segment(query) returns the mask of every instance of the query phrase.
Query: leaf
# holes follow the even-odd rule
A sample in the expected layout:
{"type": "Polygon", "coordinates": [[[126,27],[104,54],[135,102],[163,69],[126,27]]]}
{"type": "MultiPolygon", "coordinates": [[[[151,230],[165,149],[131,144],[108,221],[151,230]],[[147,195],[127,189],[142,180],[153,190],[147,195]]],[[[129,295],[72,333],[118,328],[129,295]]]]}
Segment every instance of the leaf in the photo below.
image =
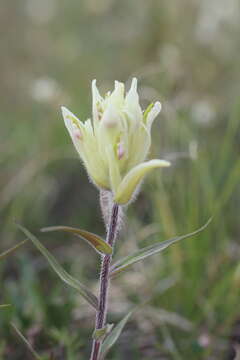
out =
{"type": "Polygon", "coordinates": [[[49,227],[46,227],[41,229],[42,232],[61,231],[69,232],[74,234],[86,241],[89,244],[98,252],[105,254],[112,254],[112,247],[108,244],[102,238],[95,234],[81,229],[65,226],[53,226],[49,227]]]}
{"type": "Polygon", "coordinates": [[[12,324],[11,322],[11,325],[20,338],[27,347],[33,356],[36,360],[43,360],[42,357],[38,355],[36,351],[35,351],[30,343],[20,331],[13,322],[12,324]]]}
{"type": "Polygon", "coordinates": [[[5,257],[9,255],[9,254],[13,252],[23,245],[29,240],[25,239],[9,249],[0,254],[0,260],[1,260],[5,257]]]}
{"type": "Polygon", "coordinates": [[[105,324],[107,325],[103,328],[99,329],[95,329],[92,336],[95,340],[103,341],[108,335],[112,330],[112,329],[114,326],[114,324],[105,324]]]}
{"type": "Polygon", "coordinates": [[[107,324],[104,328],[99,329],[95,329],[92,336],[94,340],[95,339],[96,340],[100,340],[100,339],[104,338],[107,333],[108,329],[108,328],[107,324]]]}
{"type": "Polygon", "coordinates": [[[100,353],[101,359],[105,359],[104,358],[108,352],[115,343],[121,334],[122,331],[133,311],[130,311],[113,329],[107,336],[103,342],[101,348],[100,353]]]}
{"type": "Polygon", "coordinates": [[[96,297],[86,286],[82,284],[76,279],[66,272],[64,268],[59,264],[55,258],[41,243],[37,238],[24,227],[19,224],[17,224],[18,228],[31,240],[36,247],[45,257],[46,258],[53,269],[61,279],[64,282],[78,291],[82,296],[87,301],[96,309],[98,308],[98,301],[96,297]]]}
{"type": "Polygon", "coordinates": [[[5,307],[9,307],[12,305],[10,304],[0,304],[0,309],[7,308],[5,307]]]}
{"type": "Polygon", "coordinates": [[[119,204],[125,204],[129,202],[138,186],[146,174],[155,168],[166,167],[170,166],[170,163],[168,161],[156,159],[152,159],[154,160],[147,161],[140,164],[131,169],[123,179],[117,189],[115,196],[114,201],[119,204]]]}
{"type": "Polygon", "coordinates": [[[180,236],[171,239],[145,247],[137,251],[131,255],[127,256],[122,259],[118,260],[111,268],[111,276],[114,276],[120,272],[124,270],[131,265],[146,258],[150,256],[158,253],[162,251],[171,245],[179,241],[197,234],[204,230],[208,225],[211,221],[212,219],[210,218],[207,223],[197,230],[193,232],[180,236]]]}

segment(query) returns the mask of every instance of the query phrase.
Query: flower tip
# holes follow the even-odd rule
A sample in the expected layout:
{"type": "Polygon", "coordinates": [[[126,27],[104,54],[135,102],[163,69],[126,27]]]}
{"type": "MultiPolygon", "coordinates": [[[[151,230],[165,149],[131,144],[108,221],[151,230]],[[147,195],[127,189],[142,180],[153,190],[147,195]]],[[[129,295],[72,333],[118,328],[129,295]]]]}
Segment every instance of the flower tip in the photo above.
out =
{"type": "Polygon", "coordinates": [[[165,167],[170,167],[171,166],[171,162],[164,160],[164,162],[162,166],[165,167]]]}
{"type": "Polygon", "coordinates": [[[134,86],[137,86],[137,83],[138,81],[136,77],[133,77],[132,82],[133,85],[134,83],[134,86]]]}
{"type": "Polygon", "coordinates": [[[68,115],[69,115],[70,111],[64,106],[61,106],[61,111],[64,118],[68,115]]]}
{"type": "Polygon", "coordinates": [[[150,160],[146,163],[152,166],[153,167],[167,167],[171,166],[171,163],[169,161],[160,159],[154,159],[150,160]]]}
{"type": "Polygon", "coordinates": [[[97,81],[98,80],[94,79],[93,78],[91,86],[92,90],[93,97],[94,96],[95,96],[99,97],[100,95],[98,91],[97,85],[97,81]]]}
{"type": "Polygon", "coordinates": [[[91,86],[92,90],[93,97],[95,94],[95,96],[98,95],[97,82],[97,81],[98,80],[94,79],[93,78],[91,86]]]}
{"type": "Polygon", "coordinates": [[[138,81],[136,77],[135,76],[132,80],[131,86],[130,90],[135,91],[137,91],[137,85],[138,81]]]}
{"type": "Polygon", "coordinates": [[[158,115],[161,111],[162,107],[161,103],[158,101],[156,102],[155,102],[153,106],[151,105],[148,107],[144,114],[144,116],[148,129],[151,130],[151,127],[154,120],[158,115]]]}
{"type": "Polygon", "coordinates": [[[154,105],[154,106],[156,110],[156,111],[160,112],[162,109],[162,103],[161,105],[160,101],[157,101],[154,105]]]}
{"type": "Polygon", "coordinates": [[[117,93],[122,96],[124,95],[124,90],[125,88],[124,83],[123,83],[119,81],[115,80],[114,85],[114,92],[117,93]]]}
{"type": "Polygon", "coordinates": [[[65,123],[66,124],[70,122],[72,122],[72,120],[74,117],[75,116],[71,113],[72,112],[65,107],[66,106],[61,106],[62,115],[65,123]]]}

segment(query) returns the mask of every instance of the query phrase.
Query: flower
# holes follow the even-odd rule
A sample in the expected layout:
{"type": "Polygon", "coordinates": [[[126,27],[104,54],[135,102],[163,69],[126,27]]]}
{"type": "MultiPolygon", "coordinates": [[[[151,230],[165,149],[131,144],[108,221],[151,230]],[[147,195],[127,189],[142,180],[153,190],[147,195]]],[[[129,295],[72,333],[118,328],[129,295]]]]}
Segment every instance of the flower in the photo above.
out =
{"type": "Polygon", "coordinates": [[[92,83],[92,95],[93,99],[92,106],[92,121],[89,119],[83,123],[65,107],[61,107],[66,127],[91,179],[97,187],[111,191],[114,197],[114,201],[119,204],[126,204],[131,200],[145,174],[154,168],[161,167],[166,167],[170,165],[168,161],[156,159],[145,162],[151,143],[151,129],[153,121],[161,110],[161,106],[160,101],[150,105],[143,113],[139,104],[139,97],[137,91],[137,79],[133,78],[129,92],[124,96],[125,87],[123,83],[115,81],[115,88],[112,93],[108,92],[103,98],[96,87],[96,79],[92,83]]]}

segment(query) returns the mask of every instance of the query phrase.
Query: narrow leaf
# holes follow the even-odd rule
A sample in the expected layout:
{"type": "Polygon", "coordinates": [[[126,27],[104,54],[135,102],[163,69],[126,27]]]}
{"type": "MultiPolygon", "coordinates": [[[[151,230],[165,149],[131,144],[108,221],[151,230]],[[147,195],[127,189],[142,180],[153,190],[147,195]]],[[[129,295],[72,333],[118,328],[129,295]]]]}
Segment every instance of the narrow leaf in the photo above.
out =
{"type": "Polygon", "coordinates": [[[130,170],[127,174],[123,179],[117,189],[115,196],[114,201],[119,204],[125,204],[129,202],[130,201],[138,186],[141,182],[145,175],[153,169],[155,168],[166,167],[170,166],[170,163],[168,161],[156,159],[155,159],[139,164],[130,170]]]}
{"type": "Polygon", "coordinates": [[[93,339],[98,340],[99,340],[105,337],[106,333],[107,333],[108,327],[106,326],[103,328],[94,330],[93,335],[93,339]]]}
{"type": "Polygon", "coordinates": [[[33,356],[36,360],[43,360],[41,356],[38,355],[36,351],[35,351],[30,343],[26,338],[20,331],[13,322],[12,324],[11,322],[11,325],[17,334],[23,342],[27,347],[33,356]]]}
{"type": "Polygon", "coordinates": [[[12,305],[10,304],[0,304],[0,309],[7,308],[5,307],[9,307],[12,305]]]}
{"type": "Polygon", "coordinates": [[[121,333],[129,318],[132,314],[132,311],[131,311],[119,322],[107,336],[103,342],[101,348],[101,353],[100,351],[101,357],[101,359],[103,359],[111,348],[115,343],[121,334],[121,333]]]}
{"type": "Polygon", "coordinates": [[[209,219],[207,223],[197,230],[193,232],[180,236],[171,239],[145,247],[137,251],[131,255],[127,256],[124,258],[119,260],[112,266],[111,271],[111,276],[115,276],[115,275],[129,267],[129,266],[150,256],[158,253],[162,251],[171,245],[179,241],[197,234],[204,230],[208,225],[211,221],[213,219],[209,219]]]}
{"type": "Polygon", "coordinates": [[[102,238],[95,234],[81,229],[65,226],[53,226],[49,227],[46,227],[41,229],[42,232],[61,231],[69,232],[74,234],[86,241],[89,244],[98,252],[105,254],[112,254],[112,247],[103,240],[102,238]]]}
{"type": "Polygon", "coordinates": [[[27,239],[25,239],[9,249],[0,254],[0,260],[1,260],[7,256],[11,253],[13,252],[23,245],[27,242],[27,239]]]}
{"type": "Polygon", "coordinates": [[[46,258],[53,269],[61,279],[64,282],[78,291],[82,296],[87,301],[96,309],[98,308],[98,301],[96,297],[86,286],[82,284],[76,279],[66,272],[63,267],[59,264],[55,258],[39,241],[36,237],[25,228],[17,223],[18,228],[29,238],[36,247],[42,254],[46,258]]]}
{"type": "Polygon", "coordinates": [[[94,330],[93,335],[93,339],[98,340],[99,340],[103,341],[108,335],[111,331],[114,326],[114,324],[108,324],[103,328],[94,330]]]}

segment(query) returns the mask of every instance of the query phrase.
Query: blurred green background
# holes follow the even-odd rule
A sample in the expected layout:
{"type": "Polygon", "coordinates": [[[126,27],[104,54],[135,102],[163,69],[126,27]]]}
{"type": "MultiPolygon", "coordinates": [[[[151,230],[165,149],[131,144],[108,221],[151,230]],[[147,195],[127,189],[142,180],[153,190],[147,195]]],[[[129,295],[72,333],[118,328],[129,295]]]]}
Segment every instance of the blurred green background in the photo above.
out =
{"type": "MultiPolygon", "coordinates": [[[[145,0],[40,0],[11,1],[1,1],[0,22],[0,102],[1,106],[0,151],[0,214],[1,253],[24,238],[14,224],[15,220],[23,224],[39,237],[67,270],[97,291],[97,276],[101,263],[91,248],[68,235],[39,233],[40,227],[61,224],[80,227],[104,235],[104,229],[98,204],[98,192],[89,182],[65,128],[60,113],[60,105],[65,105],[82,119],[89,117],[91,112],[90,81],[96,78],[102,92],[111,89],[115,78],[128,84],[133,76],[138,77],[141,102],[144,109],[151,101],[161,100],[164,109],[153,126],[153,144],[150,156],[171,160],[172,168],[160,172],[155,171],[145,182],[138,200],[129,207],[118,245],[118,257],[146,245],[194,230],[203,224],[213,215],[213,221],[203,233],[174,246],[134,267],[112,282],[109,322],[116,322],[132,307],[146,302],[145,307],[135,312],[108,358],[113,360],[128,359],[234,359],[233,345],[240,340],[240,262],[239,224],[240,202],[240,156],[240,6],[238,0],[173,0],[169,1],[145,0]]],[[[14,323],[25,336],[38,353],[49,359],[88,359],[94,322],[94,313],[76,292],[66,287],[49,268],[45,260],[29,243],[0,262],[0,303],[11,303],[12,307],[0,309],[0,358],[5,360],[32,359],[31,355],[9,323],[14,323]]]]}

